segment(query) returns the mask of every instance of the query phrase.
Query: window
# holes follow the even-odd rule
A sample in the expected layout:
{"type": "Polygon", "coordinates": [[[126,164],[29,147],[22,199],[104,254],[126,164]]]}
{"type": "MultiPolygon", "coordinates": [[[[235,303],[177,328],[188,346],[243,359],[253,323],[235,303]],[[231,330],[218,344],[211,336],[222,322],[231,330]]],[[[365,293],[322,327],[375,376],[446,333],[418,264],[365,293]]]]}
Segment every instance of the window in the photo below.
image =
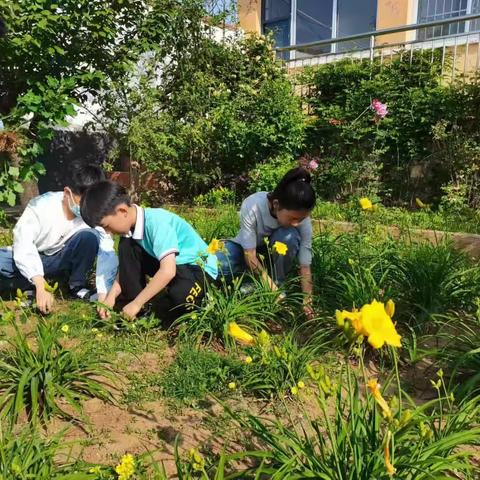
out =
{"type": "Polygon", "coordinates": [[[291,12],[291,0],[265,0],[263,14],[264,21],[263,26],[264,33],[272,32],[277,46],[281,47],[290,45],[290,34],[291,12]]]}
{"type": "MultiPolygon", "coordinates": [[[[418,23],[424,23],[442,19],[452,18],[462,16],[473,13],[478,13],[480,10],[480,0],[418,0],[418,23]]],[[[465,21],[423,29],[418,31],[418,38],[422,40],[463,33],[468,29],[465,21]]],[[[468,28],[469,31],[475,31],[479,30],[480,24],[478,20],[471,22],[468,28]]]]}
{"type": "MultiPolygon", "coordinates": [[[[376,20],[377,0],[338,0],[338,17],[337,38],[374,31],[376,27],[376,20]]],[[[351,42],[342,42],[337,45],[337,51],[351,50],[356,48],[361,49],[369,48],[369,39],[365,38],[351,42]]]]}
{"type": "MultiPolygon", "coordinates": [[[[376,19],[377,0],[263,0],[263,33],[273,31],[277,46],[298,45],[360,33],[368,32],[375,29],[376,19]]],[[[336,49],[339,51],[347,49],[368,47],[368,38],[366,42],[346,43],[334,46],[326,45],[297,50],[300,55],[305,54],[309,55],[329,52],[336,49]]]]}

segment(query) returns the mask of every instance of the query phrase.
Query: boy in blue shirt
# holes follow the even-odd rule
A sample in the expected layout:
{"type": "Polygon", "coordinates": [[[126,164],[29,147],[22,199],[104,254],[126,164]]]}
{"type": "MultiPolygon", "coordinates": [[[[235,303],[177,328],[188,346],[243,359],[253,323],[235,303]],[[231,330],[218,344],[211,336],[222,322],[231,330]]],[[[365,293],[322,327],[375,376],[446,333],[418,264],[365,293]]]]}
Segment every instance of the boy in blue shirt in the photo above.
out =
{"type": "MultiPolygon", "coordinates": [[[[118,248],[119,266],[117,278],[103,303],[110,308],[121,306],[124,314],[133,319],[152,300],[157,300],[154,305],[155,311],[161,318],[173,319],[200,302],[204,295],[206,279],[216,280],[217,274],[217,260],[215,255],[207,254],[207,245],[189,223],[172,212],[159,208],[142,208],[132,203],[124,187],[110,181],[103,181],[89,188],[82,198],[81,209],[83,219],[91,226],[102,226],[106,232],[122,235],[118,248]],[[163,290],[166,294],[159,303],[157,295],[163,290]],[[147,284],[147,276],[152,278],[147,284]]],[[[109,314],[104,310],[100,314],[103,318],[109,314]]]]}

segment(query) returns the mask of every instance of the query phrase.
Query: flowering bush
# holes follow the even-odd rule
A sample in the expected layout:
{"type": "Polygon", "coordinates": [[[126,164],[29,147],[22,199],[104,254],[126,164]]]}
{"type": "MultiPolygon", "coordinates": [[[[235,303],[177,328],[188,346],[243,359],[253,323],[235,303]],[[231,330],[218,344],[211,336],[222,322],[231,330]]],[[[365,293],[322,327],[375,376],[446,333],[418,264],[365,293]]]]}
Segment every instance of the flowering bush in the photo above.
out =
{"type": "Polygon", "coordinates": [[[307,129],[307,150],[319,155],[317,189],[322,196],[331,199],[345,199],[354,194],[358,196],[372,196],[378,193],[388,202],[410,202],[418,196],[428,203],[437,203],[446,192],[452,200],[462,200],[462,205],[478,205],[478,156],[480,141],[477,103],[479,88],[477,83],[460,82],[447,85],[442,78],[442,63],[450,59],[443,59],[440,51],[395,55],[388,63],[377,61],[372,63],[348,59],[307,69],[302,80],[306,85],[304,100],[309,106],[313,117],[307,129]]]}

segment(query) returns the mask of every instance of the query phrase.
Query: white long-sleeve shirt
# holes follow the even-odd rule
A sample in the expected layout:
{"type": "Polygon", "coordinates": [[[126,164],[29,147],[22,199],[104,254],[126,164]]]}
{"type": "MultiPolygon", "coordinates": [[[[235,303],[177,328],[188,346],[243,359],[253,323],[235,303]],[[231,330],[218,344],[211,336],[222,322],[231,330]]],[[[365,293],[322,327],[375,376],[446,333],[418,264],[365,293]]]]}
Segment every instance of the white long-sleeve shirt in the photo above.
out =
{"type": "MultiPolygon", "coordinates": [[[[30,281],[37,275],[44,276],[43,265],[39,254],[52,255],[63,249],[68,239],[81,230],[90,228],[80,216],[69,221],[65,216],[62,204],[64,192],[48,192],[31,200],[15,226],[13,232],[13,255],[14,261],[21,274],[30,281]]],[[[118,264],[118,260],[115,252],[113,239],[100,227],[96,227],[99,234],[99,248],[96,269],[96,286],[98,294],[107,293],[111,287],[116,275],[118,264]]]]}

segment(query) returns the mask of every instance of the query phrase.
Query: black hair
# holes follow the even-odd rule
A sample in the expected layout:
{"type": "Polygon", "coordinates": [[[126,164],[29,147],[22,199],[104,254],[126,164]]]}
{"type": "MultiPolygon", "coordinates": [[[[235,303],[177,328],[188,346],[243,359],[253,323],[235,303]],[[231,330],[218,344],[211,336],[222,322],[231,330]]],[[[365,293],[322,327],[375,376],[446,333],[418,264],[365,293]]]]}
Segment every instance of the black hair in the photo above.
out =
{"type": "Polygon", "coordinates": [[[308,211],[313,209],[316,199],[315,191],[311,185],[311,175],[307,170],[301,167],[297,167],[287,172],[277,185],[273,192],[269,193],[268,197],[270,201],[277,200],[279,204],[279,209],[296,210],[303,210],[308,211]]]}
{"type": "Polygon", "coordinates": [[[70,188],[74,194],[81,195],[91,186],[101,181],[105,180],[105,175],[102,169],[98,166],[94,164],[88,164],[83,166],[77,165],[73,165],[73,170],[67,183],[66,186],[70,188]]]}
{"type": "Polygon", "coordinates": [[[7,32],[7,30],[6,25],[4,21],[0,16],[0,38],[6,34],[7,32]]]}
{"type": "Polygon", "coordinates": [[[81,215],[84,221],[91,227],[95,227],[101,224],[102,219],[106,216],[114,213],[117,206],[121,204],[131,205],[131,201],[126,189],[122,186],[114,182],[108,180],[104,180],[93,185],[87,189],[81,200],[81,215]]]}

